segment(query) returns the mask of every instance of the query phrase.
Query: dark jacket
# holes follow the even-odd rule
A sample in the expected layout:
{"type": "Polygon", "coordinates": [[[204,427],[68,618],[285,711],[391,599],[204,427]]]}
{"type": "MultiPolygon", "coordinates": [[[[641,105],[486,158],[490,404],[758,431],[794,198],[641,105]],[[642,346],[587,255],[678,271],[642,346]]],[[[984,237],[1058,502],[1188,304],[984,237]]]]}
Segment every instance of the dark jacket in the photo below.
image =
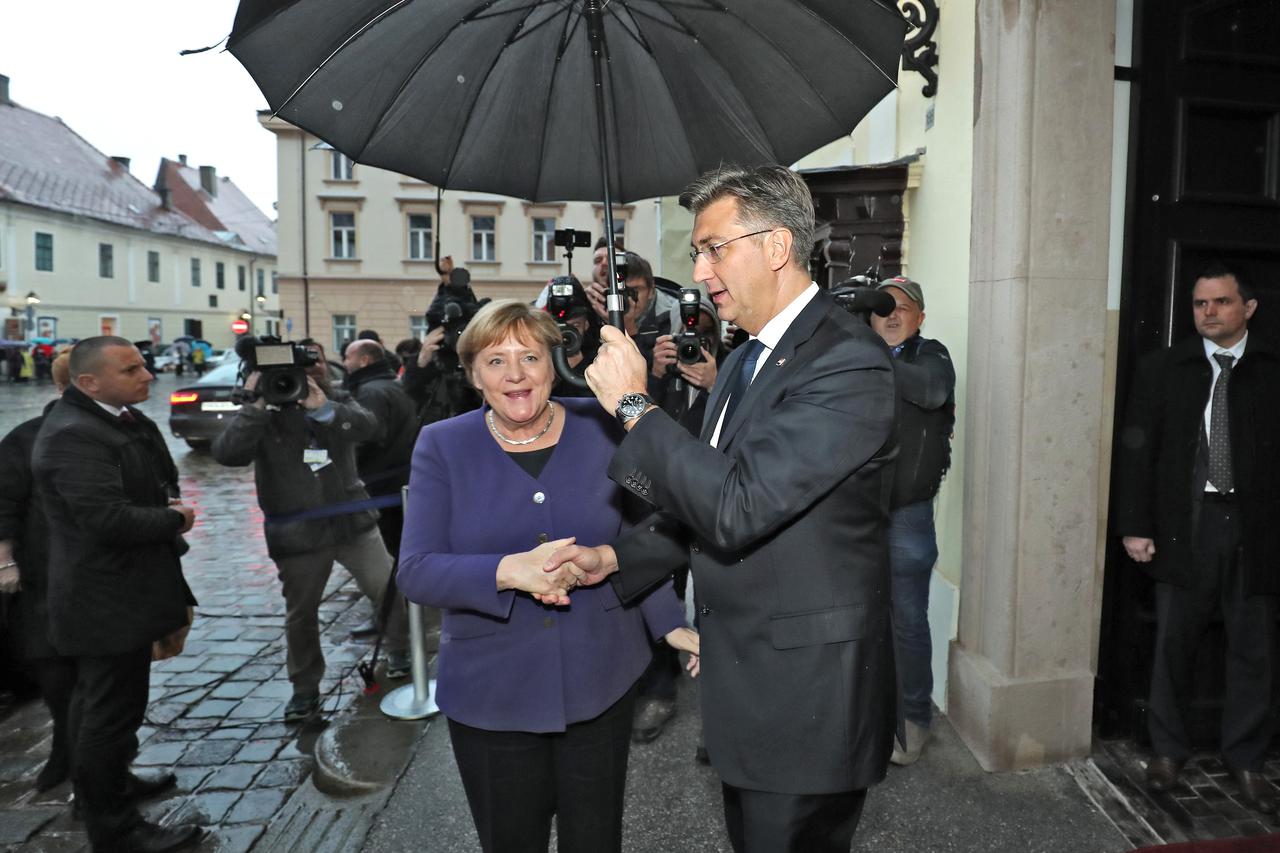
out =
{"type": "Polygon", "coordinates": [[[571,606],[549,609],[522,592],[495,589],[494,576],[502,555],[530,550],[542,540],[573,536],[582,544],[600,545],[616,537],[622,524],[622,492],[604,473],[622,432],[594,400],[560,400],[564,423],[558,446],[538,477],[531,477],[493,440],[480,410],[425,427],[417,443],[408,513],[397,583],[408,599],[444,609],[440,642],[438,702],[448,718],[481,729],[560,733],[569,724],[594,718],[618,700],[639,678],[649,660],[651,641],[684,624],[684,616],[670,584],[663,584],[636,607],[622,607],[610,584],[573,590],[571,606]]]}
{"type": "Polygon", "coordinates": [[[187,607],[196,604],[181,571],[180,557],[187,547],[178,532],[184,522],[181,514],[167,505],[178,493],[178,472],[156,425],[133,408],[134,424],[120,422],[75,387],[68,389],[44,419],[33,450],[34,482],[50,528],[48,567],[49,636],[55,649],[67,655],[111,655],[135,650],[169,634],[187,623],[187,607]]]}
{"type": "Polygon", "coordinates": [[[898,442],[899,446],[891,505],[895,508],[933,499],[951,462],[951,442],[955,420],[955,370],[947,349],[941,342],[916,335],[896,347],[895,374],[899,400],[898,442]]]}
{"type": "Polygon", "coordinates": [[[331,401],[326,407],[334,416],[325,424],[297,405],[276,411],[245,404],[212,446],[213,457],[223,465],[236,466],[254,465],[259,506],[264,514],[264,531],[270,557],[276,558],[295,555],[345,543],[376,524],[377,510],[367,509],[326,516],[290,519],[290,515],[366,500],[369,496],[356,471],[356,445],[375,436],[378,424],[370,412],[354,401],[331,401]],[[329,463],[315,470],[303,459],[308,447],[328,451],[329,463]]]}
{"type": "Polygon", "coordinates": [[[22,588],[16,597],[16,608],[9,612],[17,618],[17,630],[13,633],[20,645],[19,652],[26,659],[48,657],[56,654],[48,639],[47,585],[48,529],[43,510],[35,497],[31,458],[38,433],[45,416],[57,401],[49,402],[42,415],[18,425],[0,443],[0,533],[0,540],[12,540],[14,560],[18,563],[22,588]]]}
{"type": "MultiPolygon", "coordinates": [[[[1193,569],[1192,539],[1207,475],[1207,450],[1202,439],[1203,418],[1211,390],[1212,371],[1199,335],[1142,358],[1135,376],[1119,445],[1118,481],[1114,490],[1117,534],[1154,539],[1155,557],[1142,567],[1156,580],[1188,587],[1193,569]]],[[[1242,520],[1244,573],[1247,594],[1280,594],[1280,350],[1256,333],[1250,333],[1242,359],[1233,368],[1227,393],[1235,492],[1242,520]]]]}
{"type": "Polygon", "coordinates": [[[725,783],[748,789],[791,794],[832,793],[866,788],[885,776],[896,720],[896,687],[890,615],[887,527],[894,451],[895,391],[892,360],[883,340],[820,291],[793,321],[763,365],[719,437],[719,449],[708,445],[743,350],[730,353],[711,393],[701,437],[693,436],[661,410],[644,415],[624,440],[609,470],[616,483],[662,508],[615,543],[620,570],[613,580],[624,601],[687,561],[693,574],[703,655],[701,686],[705,740],[711,762],[725,783]]]}
{"type": "Polygon", "coordinates": [[[356,458],[358,472],[370,495],[398,494],[402,486],[408,483],[410,462],[418,431],[418,422],[413,402],[398,381],[389,363],[382,361],[357,370],[347,377],[345,388],[358,403],[375,416],[376,430],[374,437],[358,446],[356,458]]]}

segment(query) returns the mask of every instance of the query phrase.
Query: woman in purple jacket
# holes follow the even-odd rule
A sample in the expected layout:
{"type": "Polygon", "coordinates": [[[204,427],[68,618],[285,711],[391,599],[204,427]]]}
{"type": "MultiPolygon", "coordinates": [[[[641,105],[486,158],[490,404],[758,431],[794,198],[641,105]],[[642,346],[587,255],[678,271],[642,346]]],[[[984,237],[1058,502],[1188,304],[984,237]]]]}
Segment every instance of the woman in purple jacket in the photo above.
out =
{"type": "Polygon", "coordinates": [[[650,636],[691,653],[690,672],[697,670],[698,636],[684,626],[683,612],[668,580],[635,607],[622,607],[610,583],[563,592],[572,582],[543,572],[543,562],[558,546],[570,541],[593,545],[613,541],[623,525],[623,493],[604,473],[623,432],[591,399],[550,399],[555,374],[549,351],[561,341],[559,331],[547,313],[516,301],[497,301],[478,312],[456,345],[469,379],[484,397],[485,407],[423,428],[414,452],[397,584],[409,600],[443,609],[436,700],[447,717],[454,752],[483,849],[487,852],[546,850],[554,814],[560,853],[621,850],[623,797],[636,682],[650,659],[650,636]],[[542,605],[534,596],[560,596],[561,606],[542,605]]]}

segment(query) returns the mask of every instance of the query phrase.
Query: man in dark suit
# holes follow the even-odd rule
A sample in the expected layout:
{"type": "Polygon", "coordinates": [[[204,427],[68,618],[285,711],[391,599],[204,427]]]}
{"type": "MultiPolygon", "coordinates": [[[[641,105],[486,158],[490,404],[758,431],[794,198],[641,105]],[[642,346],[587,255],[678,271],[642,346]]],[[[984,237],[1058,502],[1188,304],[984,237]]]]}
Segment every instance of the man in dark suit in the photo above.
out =
{"type": "Polygon", "coordinates": [[[1117,527],[1128,555],[1146,569],[1156,582],[1157,628],[1148,719],[1154,756],[1147,768],[1148,785],[1159,792],[1172,788],[1192,749],[1186,725],[1196,654],[1212,615],[1221,610],[1227,647],[1220,749],[1238,784],[1242,801],[1265,813],[1276,811],[1277,794],[1260,772],[1272,731],[1270,709],[1274,683],[1273,662],[1280,571],[1280,353],[1270,343],[1247,331],[1258,301],[1237,272],[1216,264],[1197,276],[1191,298],[1197,335],[1144,358],[1138,367],[1122,437],[1117,500],[1117,527]]]}
{"type": "Polygon", "coordinates": [[[143,820],[133,801],[174,783],[172,774],[144,780],[128,772],[148,699],[152,654],[170,654],[188,626],[194,600],[181,572],[180,555],[186,546],[180,536],[192,527],[195,510],[179,502],[177,471],[156,425],[131,406],[147,398],[152,378],[138,349],[126,339],[103,335],[79,342],[69,360],[72,384],[46,416],[33,449],[34,478],[51,533],[48,556],[49,639],[58,652],[75,658],[77,677],[70,708],[72,779],[94,853],[158,853],[194,845],[202,834],[196,826],[162,827],[143,820]]]}
{"type": "Polygon", "coordinates": [[[694,576],[703,653],[702,701],[706,750],[722,779],[727,830],[735,851],[848,851],[868,787],[884,777],[896,721],[887,528],[894,451],[895,384],[890,354],[875,332],[839,307],[811,281],[806,265],[815,230],[811,196],[803,180],[789,169],[773,166],[708,173],[687,189],[680,201],[696,215],[692,237],[695,273],[724,318],[752,334],[725,362],[709,400],[701,436],[696,438],[644,397],[646,365],[632,342],[612,328],[587,377],[604,408],[617,413],[629,432],[610,468],[610,477],[661,509],[612,546],[563,548],[551,562],[572,561],[588,584],[610,574],[623,600],[629,600],[687,561],[694,576]]]}

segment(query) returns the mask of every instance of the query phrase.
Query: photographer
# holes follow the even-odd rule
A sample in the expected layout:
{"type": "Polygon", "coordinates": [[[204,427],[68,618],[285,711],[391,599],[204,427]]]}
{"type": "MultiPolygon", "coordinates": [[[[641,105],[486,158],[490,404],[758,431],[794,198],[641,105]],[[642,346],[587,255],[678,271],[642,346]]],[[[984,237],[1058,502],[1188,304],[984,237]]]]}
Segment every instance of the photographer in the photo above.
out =
{"type": "Polygon", "coordinates": [[[899,451],[892,491],[889,536],[891,580],[896,652],[906,721],[906,745],[895,744],[890,761],[903,766],[917,760],[928,736],[932,709],[932,648],[928,618],[928,602],[931,573],[938,556],[934,523],[933,499],[950,464],[950,445],[955,419],[955,369],[945,345],[918,334],[925,318],[923,293],[919,283],[900,276],[882,281],[876,288],[893,296],[897,306],[888,317],[872,314],[870,324],[890,348],[895,360],[895,377],[899,403],[899,451]]]}
{"type": "Polygon", "coordinates": [[[480,407],[480,397],[466,380],[456,353],[456,341],[470,319],[483,303],[477,299],[470,285],[470,272],[463,267],[454,267],[451,256],[447,256],[439,263],[444,275],[436,294],[426,312],[428,331],[415,360],[406,361],[401,383],[417,407],[418,422],[421,427],[480,407]]]}
{"type": "MultiPolygon", "coordinates": [[[[593,310],[586,291],[575,276],[557,276],[551,280],[544,290],[546,311],[561,325],[565,343],[566,360],[576,376],[583,377],[586,368],[594,359],[600,345],[600,330],[604,322],[593,310]],[[563,292],[567,286],[570,290],[567,294],[563,292]]],[[[593,397],[589,389],[580,389],[566,383],[561,383],[556,386],[557,395],[569,397],[593,397]]]]}
{"type": "MultiPolygon", "coordinates": [[[[362,592],[376,603],[382,598],[391,576],[392,560],[376,528],[377,511],[369,507],[369,497],[356,471],[356,447],[378,435],[377,417],[354,401],[333,399],[324,391],[326,364],[321,347],[282,343],[272,348],[293,347],[295,367],[257,369],[258,353],[266,344],[247,339],[236,349],[246,361],[245,393],[248,399],[211,449],[219,463],[232,466],[254,465],[258,501],[264,515],[264,529],[268,551],[277,566],[286,604],[287,669],[294,693],[283,714],[286,722],[302,721],[319,709],[324,660],[319,637],[318,611],[335,559],[350,572],[362,592]],[[272,403],[257,389],[273,394],[292,382],[299,386],[292,402],[272,403]],[[283,372],[296,371],[298,360],[310,362],[302,379],[283,372]]],[[[391,609],[385,630],[388,653],[387,677],[401,677],[409,671],[406,610],[399,601],[391,609]]]]}
{"type": "Polygon", "coordinates": [[[655,344],[649,382],[650,393],[662,408],[694,434],[699,433],[709,391],[715,383],[719,364],[723,357],[719,318],[714,304],[697,290],[690,288],[681,293],[690,300],[689,306],[683,308],[681,326],[686,326],[685,315],[692,305],[696,324],[687,329],[688,341],[676,335],[661,335],[655,344]],[[677,378],[681,381],[664,381],[677,378]]]}

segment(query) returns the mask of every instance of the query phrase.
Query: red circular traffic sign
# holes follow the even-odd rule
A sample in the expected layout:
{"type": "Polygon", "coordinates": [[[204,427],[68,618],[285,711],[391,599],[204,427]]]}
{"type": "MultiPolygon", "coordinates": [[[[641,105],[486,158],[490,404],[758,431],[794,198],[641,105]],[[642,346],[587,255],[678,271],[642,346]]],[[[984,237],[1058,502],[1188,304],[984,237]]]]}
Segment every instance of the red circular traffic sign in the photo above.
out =
{"type": "Polygon", "coordinates": [[[247,333],[249,329],[249,325],[248,322],[242,319],[237,319],[232,322],[231,329],[235,334],[239,335],[247,333]]]}

